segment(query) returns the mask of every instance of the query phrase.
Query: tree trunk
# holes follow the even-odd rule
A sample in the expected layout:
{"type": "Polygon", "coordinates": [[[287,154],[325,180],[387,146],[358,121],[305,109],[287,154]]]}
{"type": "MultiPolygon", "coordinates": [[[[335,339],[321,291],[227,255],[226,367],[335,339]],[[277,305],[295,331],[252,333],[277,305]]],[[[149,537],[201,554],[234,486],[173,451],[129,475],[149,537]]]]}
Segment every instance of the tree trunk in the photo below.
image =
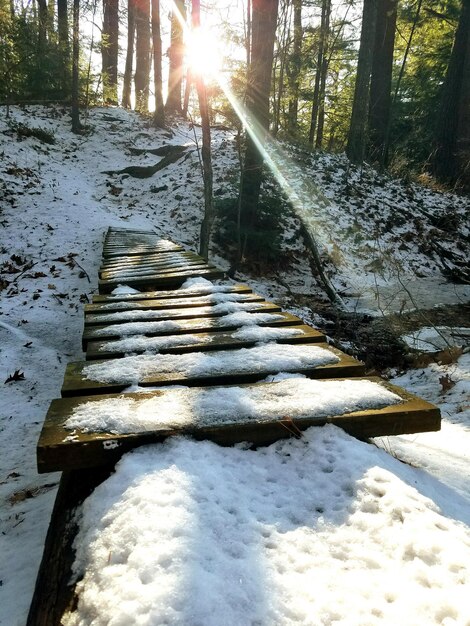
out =
{"type": "Polygon", "coordinates": [[[118,72],[118,48],[119,26],[119,17],[118,13],[119,7],[119,0],[103,0],[103,25],[101,41],[102,66],[103,99],[105,104],[112,104],[117,105],[118,101],[117,94],[118,72]]]}
{"type": "Polygon", "coordinates": [[[80,133],[81,127],[79,116],[79,22],[80,0],[73,0],[73,33],[72,56],[72,91],[71,106],[72,132],[76,133],[80,133]]]}
{"type": "Polygon", "coordinates": [[[184,0],[174,0],[174,3],[171,20],[171,40],[169,52],[169,66],[168,95],[165,107],[168,114],[181,114],[182,110],[182,105],[181,101],[182,93],[183,63],[184,46],[183,39],[183,27],[181,22],[185,19],[185,11],[184,0]]]}
{"type": "Polygon", "coordinates": [[[134,55],[135,23],[135,4],[134,0],[128,0],[127,31],[127,47],[125,67],[123,82],[122,106],[129,109],[131,108],[131,93],[132,75],[134,55]]]}
{"type": "Polygon", "coordinates": [[[326,52],[325,48],[326,42],[325,22],[328,0],[322,0],[322,7],[320,33],[317,57],[317,64],[315,78],[313,100],[308,142],[312,148],[314,143],[318,121],[318,117],[320,106],[320,87],[323,64],[324,57],[326,57],[326,52]]]}
{"type": "MultiPolygon", "coordinates": [[[[213,200],[213,174],[211,156],[211,143],[210,120],[207,92],[202,73],[202,68],[194,71],[194,76],[198,97],[201,120],[202,132],[202,158],[204,189],[204,217],[201,226],[200,237],[199,254],[207,260],[209,252],[210,234],[215,214],[213,200]]],[[[192,0],[192,27],[194,32],[200,28],[200,0],[192,0]]]]}
{"type": "MultiPolygon", "coordinates": [[[[465,161],[469,154],[470,132],[470,127],[468,107],[469,99],[470,83],[470,0],[463,0],[461,13],[447,70],[442,90],[441,104],[439,110],[436,131],[436,148],[433,160],[434,173],[441,180],[452,183],[456,183],[461,175],[465,173],[465,161]]],[[[467,179],[469,175],[467,162],[467,179]]]]}
{"type": "Polygon", "coordinates": [[[320,68],[320,80],[318,100],[318,110],[317,135],[315,145],[315,149],[321,149],[323,141],[325,113],[326,82],[329,64],[328,50],[331,6],[331,0],[326,0],[324,10],[324,19],[322,29],[324,39],[323,50],[323,56],[320,68]]]}
{"type": "Polygon", "coordinates": [[[378,6],[374,49],[370,88],[369,121],[369,155],[372,161],[378,162],[383,168],[386,164],[388,158],[385,153],[386,139],[386,130],[389,124],[391,109],[391,92],[393,61],[397,15],[398,0],[382,0],[378,6]]]}
{"type": "Polygon", "coordinates": [[[361,164],[364,160],[367,132],[368,109],[370,86],[370,79],[372,67],[375,38],[375,30],[378,0],[364,0],[360,45],[352,112],[346,154],[352,163],[361,164]]]}
{"type": "Polygon", "coordinates": [[[68,15],[67,0],[57,0],[58,41],[60,54],[61,74],[61,83],[62,97],[64,98],[68,97],[70,90],[70,56],[68,15]]]}
{"type": "Polygon", "coordinates": [[[152,0],[152,30],[153,52],[154,81],[155,103],[154,122],[155,126],[162,128],[165,126],[165,116],[163,100],[162,73],[162,46],[161,33],[160,10],[160,4],[159,0],[152,0]]]}
{"type": "MultiPolygon", "coordinates": [[[[263,156],[259,148],[264,144],[269,126],[269,100],[278,4],[278,0],[252,0],[252,34],[251,61],[248,75],[247,96],[246,102],[249,130],[246,140],[246,146],[240,193],[240,229],[246,233],[257,211],[262,178],[263,156]]],[[[239,257],[243,257],[246,240],[245,235],[245,242],[239,253],[239,257]]]]}
{"type": "Polygon", "coordinates": [[[38,12],[38,31],[39,55],[44,54],[47,38],[48,14],[47,4],[47,0],[37,0],[38,12]]]}
{"type": "Polygon", "coordinates": [[[135,87],[136,110],[140,112],[148,112],[149,84],[150,62],[150,0],[139,0],[135,6],[136,40],[136,54],[135,87]]]}
{"type": "Polygon", "coordinates": [[[298,119],[298,108],[300,81],[301,66],[302,36],[302,0],[293,0],[293,47],[292,54],[289,60],[289,85],[290,95],[288,109],[289,107],[288,122],[288,132],[291,137],[295,137],[297,133],[298,119]]]}

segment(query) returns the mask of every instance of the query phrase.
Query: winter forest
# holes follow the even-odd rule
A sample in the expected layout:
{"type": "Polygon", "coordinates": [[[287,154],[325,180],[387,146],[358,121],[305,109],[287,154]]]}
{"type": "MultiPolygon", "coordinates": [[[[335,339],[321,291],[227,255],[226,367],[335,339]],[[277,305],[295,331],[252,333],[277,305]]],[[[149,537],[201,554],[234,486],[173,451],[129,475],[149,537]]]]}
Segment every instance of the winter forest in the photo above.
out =
{"type": "Polygon", "coordinates": [[[470,265],[470,0],[0,0],[0,626],[470,626],[470,265]]]}

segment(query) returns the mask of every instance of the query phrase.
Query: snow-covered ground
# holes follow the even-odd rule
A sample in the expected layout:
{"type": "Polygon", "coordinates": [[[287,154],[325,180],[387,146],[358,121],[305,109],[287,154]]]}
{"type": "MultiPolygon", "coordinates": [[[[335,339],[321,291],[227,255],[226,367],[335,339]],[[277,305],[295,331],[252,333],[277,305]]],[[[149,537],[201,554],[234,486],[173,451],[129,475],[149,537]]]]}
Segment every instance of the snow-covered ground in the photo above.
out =
{"type": "MultiPolygon", "coordinates": [[[[355,440],[334,427],[311,429],[303,440],[285,442],[257,452],[182,441],[135,453],[122,462],[120,471],[94,497],[103,509],[116,501],[116,520],[99,539],[105,552],[118,523],[128,527],[118,535],[123,547],[131,536],[142,533],[142,540],[120,556],[125,563],[139,562],[143,567],[129,571],[147,585],[137,594],[143,616],[155,606],[168,608],[158,617],[182,624],[384,624],[465,626],[470,624],[470,490],[468,484],[470,446],[469,355],[465,353],[454,363],[401,373],[394,382],[441,406],[444,424],[441,432],[377,440],[378,448],[355,440]],[[131,519],[124,504],[130,497],[159,514],[145,519],[138,507],[131,519]],[[149,554],[145,532],[160,535],[162,552],[149,554]],[[126,485],[122,475],[132,471],[134,483],[126,485]]],[[[80,138],[71,134],[69,117],[59,109],[35,107],[29,112],[13,109],[13,120],[53,131],[57,141],[52,146],[33,138],[20,140],[1,112],[0,185],[0,409],[0,625],[24,625],[59,476],[36,474],[35,445],[50,400],[59,395],[65,363],[82,359],[83,306],[95,290],[104,234],[109,225],[147,228],[196,250],[202,211],[202,184],[193,131],[182,123],[171,132],[154,130],[133,114],[115,108],[90,111],[91,133],[80,138]],[[185,157],[147,179],[102,173],[135,165],[153,165],[160,157],[130,154],[130,148],[153,148],[169,143],[188,146],[185,157]]],[[[452,253],[453,262],[468,255],[468,199],[434,192],[381,177],[368,170],[347,169],[344,157],[315,156],[300,169],[295,153],[286,162],[293,181],[310,200],[316,228],[335,262],[335,284],[354,299],[377,284],[382,290],[402,279],[443,281],[441,259],[435,248],[427,249],[438,233],[438,244],[452,253]],[[414,214],[417,237],[412,238],[405,219],[414,214]]],[[[236,277],[284,306],[288,300],[285,284],[296,294],[319,293],[292,219],[290,225],[295,264],[279,278],[236,277]]],[[[214,132],[216,190],[229,192],[237,157],[230,132],[214,132]]],[[[114,599],[119,578],[112,560],[99,583],[114,599]]],[[[91,537],[97,509],[84,517],[83,537],[91,537]]],[[[230,265],[216,249],[214,261],[226,269],[230,265]]],[[[93,593],[84,602],[113,604],[93,593]]],[[[77,568],[95,555],[80,552],[77,568]]],[[[303,308],[304,317],[317,320],[316,313],[303,308]]]]}

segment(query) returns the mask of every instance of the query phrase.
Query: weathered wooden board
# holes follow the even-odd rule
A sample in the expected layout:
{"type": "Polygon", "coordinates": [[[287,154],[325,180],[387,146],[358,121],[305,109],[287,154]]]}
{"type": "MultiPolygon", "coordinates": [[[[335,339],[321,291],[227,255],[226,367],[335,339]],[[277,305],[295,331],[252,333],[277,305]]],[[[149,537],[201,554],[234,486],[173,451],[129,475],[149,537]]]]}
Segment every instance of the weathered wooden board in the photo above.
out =
{"type": "MultiPolygon", "coordinates": [[[[90,326],[85,328],[82,338],[83,349],[85,350],[88,342],[94,340],[103,340],[116,339],[124,336],[128,337],[134,334],[144,335],[149,337],[173,335],[191,333],[197,333],[214,332],[220,330],[233,330],[240,327],[240,324],[228,323],[224,318],[210,317],[202,317],[195,319],[184,319],[178,320],[178,327],[165,330],[156,330],[154,328],[144,332],[135,330],[133,333],[126,332],[124,333],[120,324],[96,326],[90,326]]],[[[280,311],[275,313],[277,319],[270,320],[266,322],[259,322],[259,326],[290,326],[300,324],[304,324],[301,319],[288,313],[280,311]]]]}
{"type": "Polygon", "coordinates": [[[136,255],[141,255],[151,253],[155,253],[162,252],[160,253],[173,252],[182,252],[184,249],[180,246],[174,243],[171,247],[165,246],[160,246],[157,244],[146,244],[143,243],[139,244],[105,245],[103,249],[103,257],[108,259],[112,258],[136,255]]]}
{"type": "Polygon", "coordinates": [[[100,272],[100,278],[104,280],[118,280],[122,283],[129,279],[158,276],[162,274],[174,274],[178,275],[180,272],[206,270],[214,267],[205,262],[201,261],[200,262],[176,263],[175,264],[159,266],[151,265],[144,267],[139,266],[131,270],[122,270],[110,272],[100,272]]]}
{"type": "Polygon", "coordinates": [[[219,304],[225,301],[241,303],[256,302],[260,302],[265,301],[263,297],[256,294],[230,294],[234,300],[227,300],[219,301],[216,294],[211,303],[211,294],[200,296],[200,297],[195,296],[183,298],[159,299],[150,299],[125,302],[91,304],[85,305],[85,316],[92,314],[107,314],[121,311],[140,310],[151,310],[187,308],[214,304],[219,304]]]}
{"type": "MultiPolygon", "coordinates": [[[[130,277],[125,280],[125,284],[136,289],[148,287],[154,289],[161,287],[167,289],[172,287],[176,288],[181,286],[188,278],[195,277],[203,277],[209,280],[224,278],[224,272],[210,266],[208,269],[195,270],[189,270],[177,273],[160,274],[155,276],[147,277],[130,277]]],[[[117,279],[110,280],[98,280],[99,293],[110,293],[124,281],[117,279]]]]}
{"type": "MultiPolygon", "coordinates": [[[[77,408],[89,402],[98,402],[117,397],[113,395],[103,395],[55,400],[51,403],[38,444],[37,452],[38,470],[44,472],[69,469],[114,463],[122,454],[139,445],[161,441],[167,437],[179,434],[190,435],[198,439],[208,439],[224,446],[247,441],[257,446],[270,444],[291,434],[280,422],[284,417],[254,420],[248,417],[235,424],[229,423],[212,426],[196,427],[191,425],[175,426],[162,425],[151,432],[144,432],[121,435],[113,433],[87,433],[74,431],[71,437],[71,431],[64,428],[64,424],[77,408]]],[[[311,415],[294,419],[295,426],[300,430],[329,423],[336,424],[352,435],[364,439],[371,437],[440,430],[440,413],[436,407],[378,378],[367,378],[393,392],[402,398],[403,402],[380,409],[372,409],[339,415],[317,416],[313,407],[311,415]]],[[[137,408],[139,401],[144,402],[153,396],[166,394],[165,389],[142,394],[123,394],[123,397],[135,399],[137,408]]],[[[196,387],[192,390],[196,398],[201,389],[196,387]]],[[[274,383],[259,383],[264,386],[274,383]]]]}
{"type": "MultiPolygon", "coordinates": [[[[189,298],[194,298],[204,296],[209,296],[213,293],[220,293],[218,292],[212,292],[209,288],[202,285],[195,285],[191,290],[181,289],[172,289],[156,291],[142,291],[138,293],[96,294],[91,301],[95,304],[121,302],[129,302],[149,299],[154,300],[172,298],[178,299],[189,298]]],[[[237,284],[235,285],[223,285],[224,289],[221,293],[253,293],[253,290],[247,285],[237,284]]]]}
{"type": "MultiPolygon", "coordinates": [[[[102,295],[98,294],[93,296],[92,303],[108,303],[138,301],[147,299],[190,298],[208,295],[209,297],[212,293],[209,289],[203,286],[194,286],[189,294],[187,290],[171,290],[149,291],[136,293],[124,294],[102,295]]],[[[238,284],[231,286],[227,284],[224,288],[223,293],[252,293],[252,289],[246,285],[238,284]]]]}
{"type": "MultiPolygon", "coordinates": [[[[159,353],[174,353],[174,354],[197,351],[236,349],[243,347],[249,347],[255,345],[256,340],[252,340],[242,339],[234,335],[233,331],[231,332],[219,332],[197,333],[204,340],[199,344],[190,341],[169,347],[163,347],[158,350],[159,353]]],[[[122,348],[115,346],[115,342],[109,341],[103,341],[99,342],[89,342],[87,346],[86,360],[92,360],[124,357],[125,353],[122,348]]],[[[284,338],[276,339],[277,343],[285,344],[306,343],[318,343],[325,342],[325,336],[320,332],[306,325],[298,325],[291,327],[296,329],[299,334],[284,338]]],[[[148,346],[132,351],[133,354],[140,354],[151,348],[149,344],[148,346]]],[[[181,334],[177,337],[181,340],[181,334]]],[[[151,338],[147,338],[149,343],[151,338]]]]}
{"type": "Polygon", "coordinates": [[[198,263],[196,264],[206,263],[206,260],[196,255],[187,255],[183,256],[178,253],[178,257],[174,254],[166,256],[163,258],[156,258],[155,255],[147,255],[143,258],[138,257],[138,261],[132,263],[132,257],[123,257],[119,259],[119,261],[112,264],[107,263],[103,263],[100,269],[100,273],[120,271],[126,271],[149,267],[162,267],[198,263]]]}
{"type": "Polygon", "coordinates": [[[159,263],[176,261],[191,260],[206,260],[195,253],[187,251],[183,251],[179,252],[169,252],[151,253],[143,254],[140,256],[135,255],[118,257],[114,257],[110,259],[103,259],[101,269],[113,269],[128,266],[140,265],[144,263],[155,262],[159,263]]]}
{"type": "Polygon", "coordinates": [[[62,473],[61,479],[53,510],[31,604],[27,620],[26,626],[61,626],[64,613],[74,607],[74,586],[71,582],[72,576],[72,568],[75,557],[73,545],[78,528],[75,516],[75,510],[91,493],[98,485],[110,475],[112,467],[103,466],[62,473]]]}
{"type": "MultiPolygon", "coordinates": [[[[148,310],[142,309],[137,309],[129,311],[109,311],[106,313],[90,313],[85,318],[85,327],[96,325],[106,325],[119,324],[131,322],[144,322],[157,321],[186,319],[210,317],[220,317],[227,314],[227,311],[214,308],[218,305],[211,305],[187,307],[160,307],[157,305],[148,310]],[[112,320],[104,320],[105,317],[112,315],[112,320]],[[130,319],[129,313],[133,316],[130,319]]],[[[244,310],[248,312],[259,313],[281,312],[281,307],[273,303],[262,300],[255,300],[250,302],[244,303],[244,310]]]]}
{"type": "MultiPolygon", "coordinates": [[[[137,382],[141,386],[162,386],[179,384],[188,386],[207,385],[240,384],[260,381],[270,375],[277,374],[279,370],[275,367],[265,364],[265,366],[251,373],[233,368],[230,373],[217,374],[172,372],[153,374],[141,377],[137,382]]],[[[84,372],[85,368],[90,367],[90,362],[72,362],[67,365],[61,392],[62,397],[67,397],[91,394],[118,393],[137,381],[131,379],[119,383],[99,382],[85,377],[84,372]]],[[[318,346],[333,353],[339,358],[338,362],[326,365],[314,366],[300,366],[294,372],[303,374],[311,378],[318,379],[341,377],[356,377],[365,375],[365,367],[363,363],[346,354],[327,345],[319,343],[318,346]]],[[[204,350],[199,353],[204,355],[204,350]]],[[[102,361],[94,361],[95,364],[102,361]]]]}

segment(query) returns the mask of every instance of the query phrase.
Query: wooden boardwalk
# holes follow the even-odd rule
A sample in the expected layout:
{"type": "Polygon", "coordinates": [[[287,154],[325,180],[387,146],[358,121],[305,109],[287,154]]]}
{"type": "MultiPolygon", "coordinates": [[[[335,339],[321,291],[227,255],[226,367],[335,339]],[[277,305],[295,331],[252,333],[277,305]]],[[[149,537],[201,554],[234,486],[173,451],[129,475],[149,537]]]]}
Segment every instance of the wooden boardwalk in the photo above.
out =
{"type": "Polygon", "coordinates": [[[99,278],[99,293],[85,309],[83,347],[86,352],[85,360],[67,365],[60,399],[52,400],[37,446],[38,472],[63,471],[28,620],[30,626],[52,626],[60,624],[62,615],[74,605],[74,586],[69,584],[73,555],[72,543],[77,530],[73,516],[74,509],[110,472],[121,455],[140,445],[163,441],[166,437],[182,434],[227,445],[247,441],[257,446],[269,444],[281,438],[295,435],[311,426],[332,423],[360,439],[440,429],[440,414],[436,407],[378,378],[366,378],[362,363],[328,345],[323,334],[254,292],[247,286],[223,280],[223,272],[176,244],[161,239],[152,232],[110,228],[106,236],[99,278]],[[173,422],[156,410],[154,427],[134,432],[90,432],[86,429],[70,428],[67,422],[82,413],[98,413],[114,402],[126,402],[130,412],[139,413],[144,403],[154,402],[157,408],[183,396],[188,406],[198,406],[205,397],[214,397],[228,388],[244,397],[279,396],[283,382],[273,378],[279,371],[277,355],[285,353],[282,370],[307,376],[320,396],[334,381],[372,383],[398,397],[396,401],[376,408],[320,412],[314,404],[293,420],[285,413],[257,413],[255,419],[241,409],[234,420],[229,416],[213,424],[204,420],[204,413],[183,423],[173,422]],[[215,283],[200,281],[181,288],[187,278],[204,277],[215,283]],[[138,293],[112,292],[120,285],[138,289],[138,293]],[[275,359],[260,346],[260,337],[271,346],[275,359]],[[159,389],[138,393],[135,389],[155,386],[159,389]]]}

